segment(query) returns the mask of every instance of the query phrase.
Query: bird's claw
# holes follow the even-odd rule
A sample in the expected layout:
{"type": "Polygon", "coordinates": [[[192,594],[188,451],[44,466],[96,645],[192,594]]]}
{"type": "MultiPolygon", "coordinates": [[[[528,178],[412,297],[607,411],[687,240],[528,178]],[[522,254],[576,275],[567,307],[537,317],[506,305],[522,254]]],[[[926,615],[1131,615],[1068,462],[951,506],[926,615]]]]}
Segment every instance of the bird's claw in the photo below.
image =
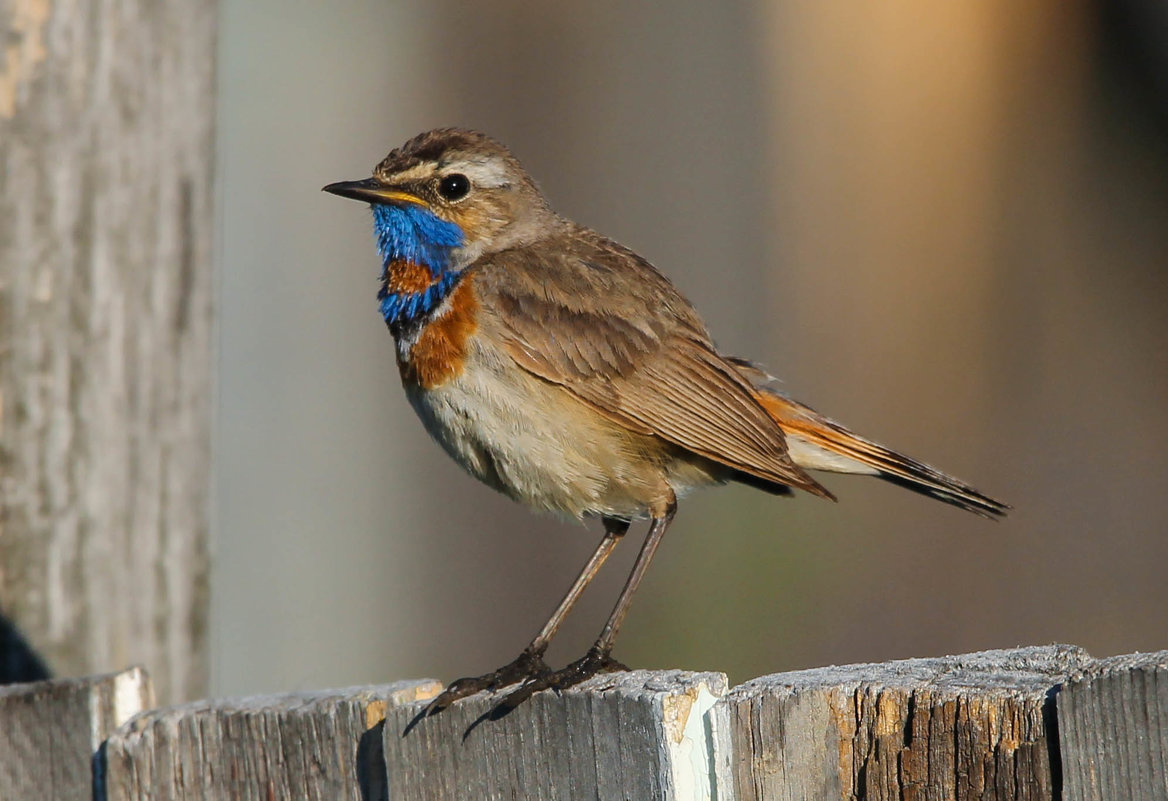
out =
{"type": "Polygon", "coordinates": [[[509,686],[525,680],[532,680],[551,672],[541,654],[526,649],[512,662],[496,670],[478,677],[465,677],[456,680],[449,685],[424,708],[418,718],[428,717],[439,713],[449,707],[453,702],[484,690],[494,692],[501,688],[509,686]]]}
{"type": "Polygon", "coordinates": [[[496,720],[508,714],[537,692],[546,689],[553,689],[558,694],[599,674],[614,672],[629,671],[628,667],[611,657],[611,655],[594,647],[583,657],[559,670],[553,671],[548,670],[531,677],[515,690],[507,694],[488,714],[489,719],[496,720]]]}

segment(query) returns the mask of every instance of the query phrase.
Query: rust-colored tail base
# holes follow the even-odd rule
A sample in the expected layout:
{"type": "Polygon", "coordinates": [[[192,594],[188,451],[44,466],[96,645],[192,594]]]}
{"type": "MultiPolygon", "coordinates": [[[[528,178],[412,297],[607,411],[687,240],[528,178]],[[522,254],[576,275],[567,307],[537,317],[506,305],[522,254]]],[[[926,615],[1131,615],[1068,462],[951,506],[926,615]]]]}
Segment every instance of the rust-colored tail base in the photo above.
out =
{"type": "Polygon", "coordinates": [[[758,401],[782,428],[787,438],[790,456],[800,467],[835,472],[873,475],[903,487],[992,519],[1004,516],[1011,507],[980,492],[967,484],[936,469],[853,433],[841,425],[782,395],[766,384],[770,377],[750,364],[738,362],[739,369],[756,387],[758,401]]]}

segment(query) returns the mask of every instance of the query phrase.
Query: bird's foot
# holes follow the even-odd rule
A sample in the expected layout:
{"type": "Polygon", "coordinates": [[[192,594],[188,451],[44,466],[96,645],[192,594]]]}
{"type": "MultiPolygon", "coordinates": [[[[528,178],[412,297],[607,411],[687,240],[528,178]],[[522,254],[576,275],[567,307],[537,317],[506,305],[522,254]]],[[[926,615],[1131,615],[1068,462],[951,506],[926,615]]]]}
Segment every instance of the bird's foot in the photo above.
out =
{"type": "Polygon", "coordinates": [[[553,689],[558,692],[581,683],[601,673],[628,671],[628,667],[611,657],[609,653],[594,646],[585,656],[559,670],[538,673],[527,680],[517,689],[507,694],[488,714],[489,719],[496,720],[509,713],[537,692],[546,689],[553,689]]]}
{"type": "Polygon", "coordinates": [[[449,685],[422,710],[418,719],[437,714],[449,707],[453,702],[483,690],[496,691],[501,688],[526,680],[533,680],[552,671],[542,658],[542,653],[526,649],[510,663],[496,670],[481,676],[460,678],[449,685]]]}

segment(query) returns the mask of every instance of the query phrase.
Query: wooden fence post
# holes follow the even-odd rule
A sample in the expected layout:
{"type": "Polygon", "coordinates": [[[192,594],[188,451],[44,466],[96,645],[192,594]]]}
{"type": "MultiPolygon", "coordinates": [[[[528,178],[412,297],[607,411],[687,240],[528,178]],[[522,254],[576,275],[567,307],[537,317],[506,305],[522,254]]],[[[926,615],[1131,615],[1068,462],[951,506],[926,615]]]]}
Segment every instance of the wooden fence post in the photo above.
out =
{"type": "Polygon", "coordinates": [[[384,801],[386,771],[381,748],[381,726],[388,709],[433,696],[442,688],[436,681],[424,680],[338,690],[208,701],[154,710],[131,721],[108,739],[98,759],[98,801],[174,801],[198,799],[244,801],[270,801],[275,798],[320,801],[384,801]]]}
{"type": "Polygon", "coordinates": [[[482,694],[462,700],[437,716],[423,720],[407,736],[402,733],[424,704],[401,706],[387,713],[384,738],[390,800],[396,801],[447,801],[454,799],[501,801],[514,799],[624,801],[707,801],[715,796],[714,749],[706,727],[706,712],[727,689],[723,673],[637,672],[603,675],[561,693],[538,693],[503,719],[474,724],[499,698],[482,694]]]}
{"type": "Polygon", "coordinates": [[[199,697],[207,691],[207,537],[211,398],[211,278],[216,0],[92,0],[83,4],[41,1],[0,4],[0,317],[0,607],[57,674],[84,675],[138,662],[148,667],[163,701],[199,697]]]}
{"type": "Polygon", "coordinates": [[[56,801],[91,801],[93,787],[92,765],[94,753],[114,730],[136,714],[154,705],[149,679],[141,668],[132,668],[120,673],[82,678],[0,686],[0,799],[52,799],[56,801]]]}
{"type": "Polygon", "coordinates": [[[715,728],[725,729],[733,752],[732,796],[740,801],[791,801],[811,799],[906,799],[1007,799],[1049,801],[1056,796],[1057,760],[1053,731],[1053,691],[1068,675],[1090,661],[1084,650],[1067,645],[986,652],[952,657],[814,669],[759,678],[733,689],[715,711],[715,728]]]}
{"type": "Polygon", "coordinates": [[[1066,801],[1105,801],[1127,798],[1143,801],[1168,801],[1168,650],[1154,653],[1125,655],[1100,660],[1070,678],[1057,697],[1057,706],[1066,801]]]}

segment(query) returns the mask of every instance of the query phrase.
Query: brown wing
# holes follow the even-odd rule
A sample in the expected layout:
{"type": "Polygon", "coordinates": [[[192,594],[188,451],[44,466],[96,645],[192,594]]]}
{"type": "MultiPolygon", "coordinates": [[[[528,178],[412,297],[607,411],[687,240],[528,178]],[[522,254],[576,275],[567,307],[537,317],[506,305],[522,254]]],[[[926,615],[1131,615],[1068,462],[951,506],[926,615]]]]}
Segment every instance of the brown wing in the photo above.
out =
{"type": "Polygon", "coordinates": [[[656,436],[750,476],[832,497],[788,457],[783,432],[760,405],[750,384],[714,350],[700,318],[666,278],[636,254],[583,228],[541,242],[539,247],[512,250],[486,257],[475,266],[475,284],[509,354],[521,367],[547,381],[561,386],[617,423],[635,431],[656,436]]]}

